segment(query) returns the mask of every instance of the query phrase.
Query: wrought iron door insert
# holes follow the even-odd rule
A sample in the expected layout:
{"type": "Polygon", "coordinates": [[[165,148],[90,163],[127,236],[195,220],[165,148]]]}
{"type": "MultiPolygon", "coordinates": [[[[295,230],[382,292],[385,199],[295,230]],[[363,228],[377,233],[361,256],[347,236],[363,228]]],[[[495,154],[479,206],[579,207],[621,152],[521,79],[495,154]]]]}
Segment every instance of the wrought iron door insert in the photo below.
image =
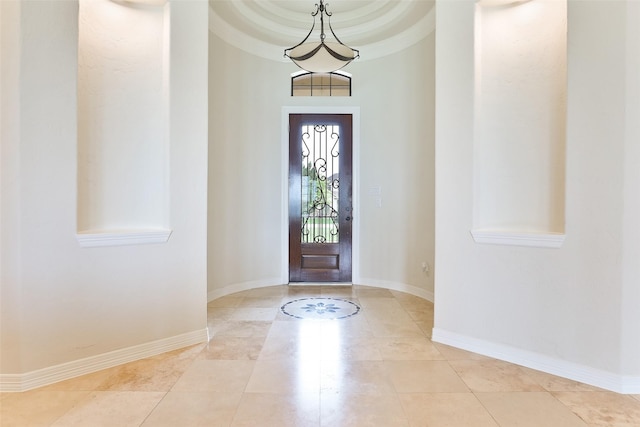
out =
{"type": "Polygon", "coordinates": [[[340,178],[339,173],[339,155],[340,125],[317,124],[315,125],[302,125],[302,154],[301,158],[302,178],[301,194],[302,200],[301,225],[301,243],[339,243],[339,224],[338,219],[340,178]]]}
{"type": "Polygon", "coordinates": [[[301,115],[291,114],[290,119],[290,210],[289,214],[290,230],[290,281],[351,281],[351,187],[351,115],[301,115]]]}

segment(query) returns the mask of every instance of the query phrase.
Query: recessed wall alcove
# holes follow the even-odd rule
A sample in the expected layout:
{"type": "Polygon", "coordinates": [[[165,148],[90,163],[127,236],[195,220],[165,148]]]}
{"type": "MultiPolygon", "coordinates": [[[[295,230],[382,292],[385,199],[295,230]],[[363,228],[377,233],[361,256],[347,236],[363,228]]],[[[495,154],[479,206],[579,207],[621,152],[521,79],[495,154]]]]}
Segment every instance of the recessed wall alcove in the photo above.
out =
{"type": "Polygon", "coordinates": [[[565,170],[567,74],[567,0],[537,0],[523,1],[501,0],[481,0],[476,4],[475,21],[475,117],[474,140],[474,221],[472,234],[476,242],[530,246],[559,247],[564,239],[565,205],[565,170]]]}
{"type": "Polygon", "coordinates": [[[78,80],[78,185],[77,218],[78,240],[82,246],[96,246],[163,242],[169,238],[169,207],[168,86],[169,76],[168,55],[170,6],[161,2],[125,2],[109,0],[79,0],[78,80]]]}

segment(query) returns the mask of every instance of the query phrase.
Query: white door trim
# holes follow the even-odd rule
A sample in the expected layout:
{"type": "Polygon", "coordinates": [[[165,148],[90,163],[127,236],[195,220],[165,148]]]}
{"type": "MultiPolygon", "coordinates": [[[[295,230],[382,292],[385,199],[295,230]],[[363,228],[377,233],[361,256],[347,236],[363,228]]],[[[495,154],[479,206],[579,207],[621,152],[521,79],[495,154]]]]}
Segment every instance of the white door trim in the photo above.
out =
{"type": "Polygon", "coordinates": [[[281,149],[281,196],[282,200],[281,207],[281,258],[282,262],[281,269],[281,275],[282,283],[289,284],[289,175],[289,114],[352,114],[352,145],[353,167],[353,196],[352,201],[353,211],[352,234],[352,284],[360,283],[360,251],[359,239],[360,235],[359,218],[359,196],[360,192],[359,183],[360,137],[360,107],[347,106],[333,107],[285,106],[282,110],[281,149]]]}

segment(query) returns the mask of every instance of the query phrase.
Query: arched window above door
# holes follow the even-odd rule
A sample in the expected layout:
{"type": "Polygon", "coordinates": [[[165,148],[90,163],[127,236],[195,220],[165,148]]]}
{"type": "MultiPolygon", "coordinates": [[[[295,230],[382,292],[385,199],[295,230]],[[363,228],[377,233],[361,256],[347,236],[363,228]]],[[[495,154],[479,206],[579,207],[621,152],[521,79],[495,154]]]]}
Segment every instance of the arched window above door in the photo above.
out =
{"type": "Polygon", "coordinates": [[[300,71],[291,75],[291,96],[351,96],[351,82],[352,78],[351,74],[341,71],[337,71],[329,73],[316,73],[305,71],[300,71]]]}

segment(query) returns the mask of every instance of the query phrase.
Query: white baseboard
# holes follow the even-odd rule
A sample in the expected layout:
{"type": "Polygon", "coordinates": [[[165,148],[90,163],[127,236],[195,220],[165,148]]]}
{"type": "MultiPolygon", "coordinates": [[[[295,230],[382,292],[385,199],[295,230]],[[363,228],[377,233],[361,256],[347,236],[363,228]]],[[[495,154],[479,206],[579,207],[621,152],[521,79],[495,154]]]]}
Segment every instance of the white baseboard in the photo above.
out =
{"type": "Polygon", "coordinates": [[[37,370],[21,374],[0,374],[0,392],[15,392],[24,391],[58,382],[138,360],[200,343],[206,342],[208,338],[207,328],[203,329],[130,347],[109,352],[37,370]]]}
{"type": "Polygon", "coordinates": [[[397,282],[378,280],[377,279],[361,278],[360,283],[353,283],[359,285],[383,288],[394,290],[410,294],[427,300],[434,303],[434,294],[433,290],[429,290],[406,284],[397,282]]]}
{"type": "Polygon", "coordinates": [[[273,278],[254,281],[243,282],[230,285],[221,288],[208,291],[207,298],[209,302],[221,297],[235,293],[258,288],[274,286],[283,285],[281,278],[273,278]]]}
{"type": "Polygon", "coordinates": [[[437,328],[433,328],[432,341],[444,344],[526,367],[608,390],[623,394],[640,394],[640,376],[625,376],[574,363],[540,354],[478,339],[437,328]]]}
{"type": "MultiPolygon", "coordinates": [[[[238,283],[226,286],[222,288],[216,289],[208,292],[208,302],[218,298],[235,293],[257,288],[273,286],[283,285],[281,278],[272,278],[263,280],[238,283]]],[[[376,280],[374,279],[361,279],[359,283],[353,282],[354,285],[359,285],[383,288],[399,291],[414,295],[432,302],[434,301],[434,292],[420,288],[414,286],[396,282],[376,280]]]]}

